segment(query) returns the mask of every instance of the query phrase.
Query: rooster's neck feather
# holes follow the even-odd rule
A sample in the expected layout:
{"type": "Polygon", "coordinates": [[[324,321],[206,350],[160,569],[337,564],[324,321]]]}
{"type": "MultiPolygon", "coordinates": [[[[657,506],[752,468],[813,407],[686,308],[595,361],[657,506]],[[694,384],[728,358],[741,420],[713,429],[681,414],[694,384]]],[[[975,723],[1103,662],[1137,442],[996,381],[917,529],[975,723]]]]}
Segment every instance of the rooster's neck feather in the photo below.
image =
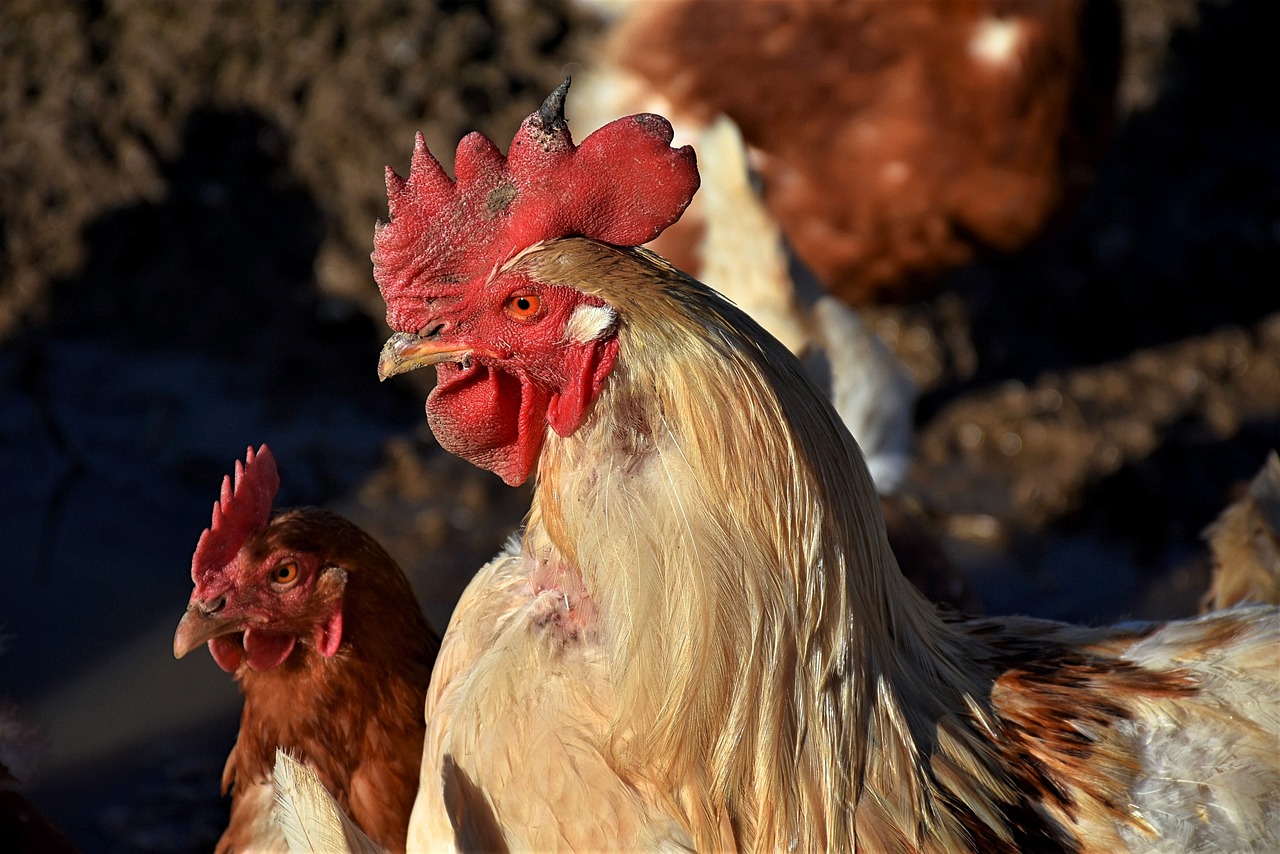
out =
{"type": "Polygon", "coordinates": [[[839,849],[853,836],[852,811],[840,807],[869,772],[862,730],[892,721],[908,753],[925,719],[908,719],[901,709],[925,709],[942,718],[963,694],[957,637],[904,580],[888,547],[873,487],[852,437],[784,348],[733,306],[642,250],[617,250],[582,240],[565,240],[522,259],[533,277],[570,284],[602,297],[619,312],[619,362],[586,424],[569,438],[548,437],[526,540],[535,555],[554,550],[580,573],[595,603],[620,676],[616,753],[624,766],[659,768],[673,780],[691,779],[702,757],[712,757],[708,798],[738,805],[737,816],[758,816],[762,826],[741,829],[749,839],[784,840],[812,816],[827,815],[826,842],[839,849]]]}
{"type": "MultiPolygon", "coordinates": [[[[1274,756],[1280,694],[1273,667],[1280,626],[1274,612],[1231,612],[1164,627],[1087,629],[1025,619],[946,621],[904,580],[889,549],[872,484],[852,437],[791,356],[742,312],[649,253],[573,238],[541,244],[511,261],[505,269],[601,298],[616,314],[617,360],[585,422],[567,437],[548,430],[523,543],[491,566],[516,573],[481,602],[506,608],[513,583],[526,595],[544,582],[562,592],[571,627],[559,635],[594,665],[579,677],[598,699],[604,766],[629,792],[646,792],[699,849],[778,850],[956,851],[1261,850],[1280,837],[1280,813],[1261,805],[1280,782],[1274,756]],[[1230,766],[1229,780],[1204,769],[1230,766]]],[[[488,697],[485,670],[475,677],[475,698],[488,697]]],[[[440,751],[472,747],[440,738],[440,751]]],[[[484,571],[472,585],[494,583],[484,571]]]]}

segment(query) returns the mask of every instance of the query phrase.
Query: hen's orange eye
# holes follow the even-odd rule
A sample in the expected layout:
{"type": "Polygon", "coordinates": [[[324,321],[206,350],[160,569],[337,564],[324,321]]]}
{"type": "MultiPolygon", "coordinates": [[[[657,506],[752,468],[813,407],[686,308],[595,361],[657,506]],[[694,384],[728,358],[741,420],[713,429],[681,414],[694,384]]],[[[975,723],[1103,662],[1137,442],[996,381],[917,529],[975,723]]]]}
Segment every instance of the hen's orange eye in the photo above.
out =
{"type": "Polygon", "coordinates": [[[294,562],[287,562],[276,567],[271,571],[270,576],[271,580],[276,584],[281,585],[287,585],[292,583],[297,580],[299,573],[298,565],[294,562]]]}
{"type": "Polygon", "coordinates": [[[528,321],[536,318],[540,310],[540,297],[535,294],[518,294],[508,298],[505,309],[509,316],[518,321],[528,321]]]}

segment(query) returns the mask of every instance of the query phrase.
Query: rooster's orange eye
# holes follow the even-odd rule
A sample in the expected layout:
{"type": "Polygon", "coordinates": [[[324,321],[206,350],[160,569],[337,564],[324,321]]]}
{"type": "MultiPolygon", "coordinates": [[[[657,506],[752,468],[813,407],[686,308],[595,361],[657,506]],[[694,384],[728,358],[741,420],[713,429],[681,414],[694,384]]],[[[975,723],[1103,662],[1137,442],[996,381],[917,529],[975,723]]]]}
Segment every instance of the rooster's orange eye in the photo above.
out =
{"type": "Polygon", "coordinates": [[[540,297],[535,294],[517,294],[508,298],[505,308],[508,315],[518,321],[529,321],[536,318],[540,310],[540,297]]]}
{"type": "Polygon", "coordinates": [[[297,580],[299,573],[298,565],[294,562],[287,562],[276,567],[271,571],[270,576],[272,582],[278,585],[289,585],[297,580]]]}

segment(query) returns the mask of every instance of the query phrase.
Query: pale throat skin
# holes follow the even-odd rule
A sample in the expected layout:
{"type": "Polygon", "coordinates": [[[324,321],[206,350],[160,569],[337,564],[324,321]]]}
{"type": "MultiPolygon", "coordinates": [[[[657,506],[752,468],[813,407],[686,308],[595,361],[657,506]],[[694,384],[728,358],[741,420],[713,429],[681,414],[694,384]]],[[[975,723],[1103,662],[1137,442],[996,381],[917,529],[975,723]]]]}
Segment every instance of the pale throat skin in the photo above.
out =
{"type": "MultiPolygon", "coordinates": [[[[410,824],[410,847],[465,844],[458,815],[500,832],[511,848],[613,847],[823,851],[925,849],[943,851],[1266,850],[1280,832],[1274,805],[1221,822],[1202,821],[1204,804],[1229,805],[1230,786],[1207,779],[1203,757],[1246,767],[1256,786],[1280,786],[1266,733],[1280,732],[1280,688],[1268,670],[1279,627],[1274,612],[1238,611],[1165,627],[1088,629],[1026,619],[947,622],[902,577],[887,543],[873,487],[853,438],[792,356],[742,313],[647,252],[571,238],[535,245],[494,271],[489,310],[531,283],[549,297],[556,322],[543,338],[588,352],[614,347],[606,371],[548,363],[545,347],[518,363],[520,407],[484,399],[478,413],[514,413],[538,425],[525,403],[564,392],[566,378],[589,376],[577,425],[562,433],[544,412],[541,428],[492,447],[464,447],[466,457],[515,479],[536,473],[536,487],[523,538],[479,573],[458,603],[428,694],[421,792],[410,824]],[[1218,733],[1227,708],[1253,723],[1218,733]]],[[[389,341],[381,369],[385,375],[492,347],[460,321],[434,335],[402,334],[389,341]]]]}

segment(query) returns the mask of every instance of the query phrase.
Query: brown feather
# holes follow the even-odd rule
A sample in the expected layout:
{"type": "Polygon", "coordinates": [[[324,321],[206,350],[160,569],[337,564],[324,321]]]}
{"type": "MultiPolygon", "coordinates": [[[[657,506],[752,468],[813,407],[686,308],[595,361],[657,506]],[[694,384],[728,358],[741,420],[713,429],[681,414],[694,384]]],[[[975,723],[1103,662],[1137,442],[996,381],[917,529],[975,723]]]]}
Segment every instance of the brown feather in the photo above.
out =
{"type": "MultiPolygon", "coordinates": [[[[23,795],[19,779],[0,761],[0,850],[17,854],[73,854],[78,850],[65,833],[23,795]]],[[[0,704],[0,756],[8,756],[10,748],[17,749],[20,745],[9,742],[23,740],[26,728],[11,716],[8,709],[0,704]]]]}
{"type": "Polygon", "coordinates": [[[422,704],[439,642],[424,618],[409,583],[392,558],[367,534],[337,515],[311,507],[278,515],[268,527],[254,534],[244,548],[260,559],[283,547],[320,554],[327,565],[344,568],[348,574],[344,602],[344,639],[335,656],[328,660],[303,641],[283,665],[260,673],[242,665],[236,675],[245,699],[238,738],[225,766],[222,789],[233,793],[232,818],[217,850],[242,852],[254,844],[272,800],[251,794],[259,784],[269,787],[277,746],[285,748],[315,770],[325,787],[364,832],[389,851],[404,851],[408,818],[416,792],[424,726],[422,704]]]}
{"type": "Polygon", "coordinates": [[[1201,611],[1221,609],[1246,601],[1280,604],[1280,456],[1273,450],[1243,496],[1229,506],[1203,531],[1213,556],[1212,582],[1201,603],[1201,611]]]}
{"type": "MultiPolygon", "coordinates": [[[[680,129],[697,128],[723,113],[737,124],[757,157],[768,206],[799,256],[838,295],[851,302],[900,301],[936,286],[938,275],[988,252],[1011,252],[1027,244],[1086,188],[1109,138],[1120,55],[1120,5],[1113,0],[934,0],[927,2],[880,0],[756,0],[743,4],[715,0],[631,3],[603,45],[603,65],[622,74],[622,103],[610,103],[611,116],[641,108],[662,112],[680,129]]],[[[686,218],[664,233],[653,247],[683,270],[699,271],[687,231],[698,220],[686,218]]]]}

